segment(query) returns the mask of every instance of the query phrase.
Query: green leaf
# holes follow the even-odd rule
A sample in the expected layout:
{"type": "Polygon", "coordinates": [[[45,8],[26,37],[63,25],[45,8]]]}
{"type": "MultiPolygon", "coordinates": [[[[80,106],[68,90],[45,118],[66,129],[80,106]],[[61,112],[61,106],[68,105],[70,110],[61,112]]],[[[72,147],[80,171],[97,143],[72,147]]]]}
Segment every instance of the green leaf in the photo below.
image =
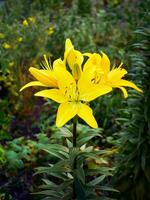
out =
{"type": "Polygon", "coordinates": [[[85,173],[83,167],[84,166],[77,166],[77,168],[75,172],[76,172],[76,176],[81,180],[82,184],[85,184],[85,173]]]}
{"type": "MultiPolygon", "coordinates": [[[[52,197],[46,197],[44,198],[40,199],[42,200],[54,200],[54,198],[52,197]]],[[[57,200],[56,198],[55,200],[57,200]]]]}
{"type": "Polygon", "coordinates": [[[71,185],[72,188],[73,179],[69,180],[71,179],[65,181],[57,187],[57,191],[61,191],[66,189],[67,188],[71,185]]]}
{"type": "Polygon", "coordinates": [[[105,191],[118,192],[119,192],[119,191],[113,188],[106,186],[98,186],[100,187],[96,187],[99,189],[105,191]]]}
{"type": "MultiPolygon", "coordinates": [[[[62,160],[53,165],[48,167],[40,167],[36,168],[37,170],[38,171],[34,174],[39,174],[44,173],[52,175],[54,173],[58,173],[60,174],[66,172],[71,172],[70,163],[69,165],[69,160],[62,160]]],[[[66,176],[67,178],[67,175],[66,176]]]]}
{"type": "Polygon", "coordinates": [[[68,139],[66,137],[66,140],[68,148],[72,148],[73,146],[72,142],[68,139]]]}
{"type": "Polygon", "coordinates": [[[61,133],[65,136],[63,137],[72,137],[72,132],[68,129],[64,127],[63,127],[61,128],[60,129],[61,133]]]}
{"type": "Polygon", "coordinates": [[[86,185],[89,187],[94,186],[98,184],[104,180],[106,176],[104,175],[102,175],[98,177],[91,181],[86,185]]]}
{"type": "Polygon", "coordinates": [[[69,153],[70,163],[72,167],[73,165],[75,160],[79,154],[80,153],[79,148],[75,147],[69,149],[69,153]]]}
{"type": "Polygon", "coordinates": [[[113,175],[112,170],[113,172],[115,168],[103,167],[98,167],[100,168],[88,169],[84,171],[86,171],[86,175],[93,175],[98,174],[102,174],[106,176],[112,176],[113,175]]]}
{"type": "Polygon", "coordinates": [[[57,192],[59,191],[50,190],[47,190],[38,192],[34,193],[31,194],[35,194],[46,195],[48,196],[53,197],[60,199],[61,199],[61,198],[63,194],[61,191],[57,192]]]}
{"type": "Polygon", "coordinates": [[[77,197],[78,200],[86,200],[86,196],[84,188],[80,180],[76,177],[75,178],[74,182],[76,191],[77,197]]]}
{"type": "Polygon", "coordinates": [[[63,138],[68,138],[72,137],[72,135],[71,131],[64,127],[63,127],[58,130],[60,131],[57,131],[54,135],[53,133],[52,138],[58,139],[63,138]]]}
{"type": "Polygon", "coordinates": [[[54,177],[56,177],[64,181],[68,179],[68,176],[64,173],[60,174],[60,172],[58,175],[57,171],[55,174],[55,172],[51,172],[50,175],[54,177]]]}
{"type": "Polygon", "coordinates": [[[82,152],[78,155],[79,159],[80,157],[83,158],[90,158],[96,160],[100,159],[99,158],[96,154],[95,156],[95,153],[89,152],[82,152]]]}
{"type": "Polygon", "coordinates": [[[141,166],[143,170],[144,171],[145,171],[146,161],[146,156],[148,153],[148,151],[147,146],[144,146],[141,156],[141,166]]]}
{"type": "Polygon", "coordinates": [[[68,158],[68,154],[65,153],[54,149],[49,150],[51,149],[42,149],[51,155],[58,158],[62,160],[68,158]]]}
{"type": "Polygon", "coordinates": [[[55,191],[56,189],[58,186],[58,185],[51,181],[47,179],[42,179],[45,184],[46,185],[40,185],[39,188],[44,189],[52,189],[52,187],[55,191]]]}
{"type": "Polygon", "coordinates": [[[48,144],[50,145],[45,145],[44,149],[43,150],[47,152],[51,155],[61,159],[62,160],[68,158],[69,158],[68,151],[69,153],[69,149],[66,147],[62,145],[58,144],[48,144]]]}
{"type": "Polygon", "coordinates": [[[53,172],[63,172],[61,173],[66,172],[71,172],[70,163],[69,165],[69,160],[64,160],[60,161],[53,165],[49,170],[50,173],[50,171],[53,172]]]}
{"type": "Polygon", "coordinates": [[[15,151],[11,151],[11,150],[7,152],[5,153],[7,154],[5,154],[8,161],[8,168],[14,168],[12,169],[19,168],[23,168],[24,164],[22,160],[20,159],[19,154],[18,155],[15,151]]]}
{"type": "Polygon", "coordinates": [[[91,133],[88,132],[83,134],[81,133],[77,138],[77,142],[78,146],[81,146],[86,143],[90,140],[95,137],[102,137],[100,133],[95,132],[91,132],[91,133]]]}
{"type": "Polygon", "coordinates": [[[57,188],[57,185],[53,182],[47,179],[42,179],[43,182],[48,185],[55,185],[57,188]]]}
{"type": "Polygon", "coordinates": [[[61,200],[70,200],[70,198],[72,194],[71,190],[70,192],[66,192],[64,196],[63,196],[61,200]]]}

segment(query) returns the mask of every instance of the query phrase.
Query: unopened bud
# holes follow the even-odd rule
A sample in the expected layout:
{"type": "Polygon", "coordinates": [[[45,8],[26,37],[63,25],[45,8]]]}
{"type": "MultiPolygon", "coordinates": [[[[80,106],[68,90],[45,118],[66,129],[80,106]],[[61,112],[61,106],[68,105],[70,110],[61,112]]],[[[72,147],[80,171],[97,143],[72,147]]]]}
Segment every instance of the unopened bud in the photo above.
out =
{"type": "Polygon", "coordinates": [[[78,64],[75,64],[73,68],[72,69],[72,73],[75,80],[79,80],[79,79],[81,75],[81,69],[78,64]]]}

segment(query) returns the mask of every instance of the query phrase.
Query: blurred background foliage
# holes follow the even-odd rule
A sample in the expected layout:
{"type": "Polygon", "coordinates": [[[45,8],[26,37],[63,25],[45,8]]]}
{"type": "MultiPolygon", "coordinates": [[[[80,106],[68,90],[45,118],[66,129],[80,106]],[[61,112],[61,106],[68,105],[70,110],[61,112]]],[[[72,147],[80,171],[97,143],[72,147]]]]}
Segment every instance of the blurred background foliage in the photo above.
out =
{"type": "Polygon", "coordinates": [[[33,198],[29,193],[34,191],[36,186],[37,178],[33,177],[33,167],[42,165],[50,159],[49,156],[43,158],[43,153],[38,149],[38,145],[48,143],[51,137],[56,130],[54,123],[56,111],[56,106],[53,102],[44,100],[33,96],[33,89],[29,89],[20,94],[19,88],[33,78],[29,76],[28,69],[30,66],[39,67],[44,53],[50,57],[51,61],[59,57],[63,57],[65,39],[70,38],[76,48],[84,52],[92,51],[97,52],[103,51],[107,53],[113,64],[118,65],[122,61],[125,67],[130,72],[126,77],[133,81],[144,90],[144,95],[137,94],[135,91],[129,91],[129,97],[126,101],[122,98],[122,94],[115,90],[110,94],[100,98],[92,103],[95,115],[100,127],[103,128],[103,137],[98,140],[92,140],[93,143],[101,148],[118,149],[118,151],[109,158],[110,166],[115,166],[114,176],[109,182],[120,191],[114,198],[124,200],[141,200],[150,199],[148,194],[150,182],[150,169],[149,165],[150,159],[150,106],[149,102],[150,90],[150,74],[148,61],[149,51],[149,46],[148,42],[150,33],[148,25],[149,19],[149,0],[135,0],[56,0],[1,0],[0,3],[0,144],[0,199],[11,199],[20,200],[33,198]],[[20,190],[25,191],[20,194],[20,190]],[[15,186],[16,179],[18,182],[15,186]]]}

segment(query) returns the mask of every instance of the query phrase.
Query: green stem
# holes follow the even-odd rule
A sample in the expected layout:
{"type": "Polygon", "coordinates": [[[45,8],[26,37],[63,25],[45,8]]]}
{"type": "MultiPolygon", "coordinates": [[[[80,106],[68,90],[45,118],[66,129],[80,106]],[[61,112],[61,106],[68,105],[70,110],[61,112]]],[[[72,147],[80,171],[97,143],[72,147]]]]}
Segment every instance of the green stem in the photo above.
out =
{"type": "MultiPolygon", "coordinates": [[[[75,117],[73,123],[73,146],[75,149],[76,145],[76,140],[77,136],[76,138],[77,128],[77,117],[75,117]]],[[[77,199],[76,198],[76,195],[75,182],[73,184],[73,200],[77,199]]],[[[76,169],[77,165],[76,167],[77,164],[76,161],[76,157],[73,164],[73,171],[77,170],[76,169]]],[[[75,172],[74,173],[74,182],[75,180],[75,172]]]]}
{"type": "Polygon", "coordinates": [[[73,123],[73,147],[76,147],[76,139],[77,125],[77,117],[75,117],[73,123]]]}

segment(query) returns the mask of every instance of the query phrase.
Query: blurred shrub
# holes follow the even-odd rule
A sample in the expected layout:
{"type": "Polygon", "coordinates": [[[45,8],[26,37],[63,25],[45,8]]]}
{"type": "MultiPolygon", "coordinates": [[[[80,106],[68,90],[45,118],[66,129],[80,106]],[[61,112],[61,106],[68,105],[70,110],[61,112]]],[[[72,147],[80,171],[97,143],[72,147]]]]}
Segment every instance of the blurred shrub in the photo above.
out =
{"type": "MultiPolygon", "coordinates": [[[[3,118],[1,125],[0,139],[9,139],[10,129],[9,124],[10,124],[15,115],[24,116],[24,112],[28,112],[23,109],[24,107],[22,100],[22,96],[19,94],[19,90],[22,85],[27,81],[26,75],[29,66],[40,66],[38,61],[46,51],[46,45],[48,40],[50,40],[55,31],[52,21],[49,20],[49,15],[42,14],[40,10],[34,14],[34,12],[30,13],[28,9],[28,16],[22,15],[29,5],[24,0],[21,4],[14,0],[12,2],[5,2],[0,8],[0,19],[1,23],[0,32],[0,82],[1,85],[0,90],[1,91],[0,98],[0,109],[1,111],[0,118],[3,118]]],[[[29,104],[25,107],[29,110],[32,103],[30,93],[23,96],[29,104]]]]}
{"type": "Polygon", "coordinates": [[[38,166],[40,163],[44,163],[48,161],[50,158],[41,150],[45,145],[49,143],[49,139],[46,135],[41,133],[36,135],[36,140],[32,140],[30,139],[26,140],[24,137],[20,137],[13,140],[5,144],[5,146],[0,146],[0,197],[5,200],[5,199],[9,199],[10,200],[11,198],[16,200],[23,199],[33,199],[33,196],[29,195],[33,189],[38,183],[39,182],[35,182],[39,179],[33,177],[34,167],[38,166]]]}
{"type": "Polygon", "coordinates": [[[134,34],[134,39],[129,51],[130,55],[130,60],[133,67],[132,68],[130,75],[134,81],[136,81],[139,86],[143,87],[144,95],[140,95],[132,91],[130,97],[127,102],[127,108],[122,110],[121,116],[122,126],[121,130],[118,134],[119,138],[118,142],[120,150],[121,150],[117,161],[118,166],[117,171],[115,178],[115,182],[118,188],[121,192],[119,199],[124,200],[128,198],[130,200],[137,200],[150,199],[148,191],[150,190],[150,169],[149,165],[150,159],[150,153],[149,149],[150,143],[150,113],[149,115],[150,105],[149,101],[150,95],[150,86],[149,88],[150,73],[148,56],[149,52],[149,46],[148,42],[149,38],[149,28],[147,22],[150,16],[146,15],[147,9],[148,1],[144,1],[146,2],[141,2],[141,9],[140,18],[142,12],[143,21],[140,25],[140,27],[137,27],[133,34],[134,34]]]}

